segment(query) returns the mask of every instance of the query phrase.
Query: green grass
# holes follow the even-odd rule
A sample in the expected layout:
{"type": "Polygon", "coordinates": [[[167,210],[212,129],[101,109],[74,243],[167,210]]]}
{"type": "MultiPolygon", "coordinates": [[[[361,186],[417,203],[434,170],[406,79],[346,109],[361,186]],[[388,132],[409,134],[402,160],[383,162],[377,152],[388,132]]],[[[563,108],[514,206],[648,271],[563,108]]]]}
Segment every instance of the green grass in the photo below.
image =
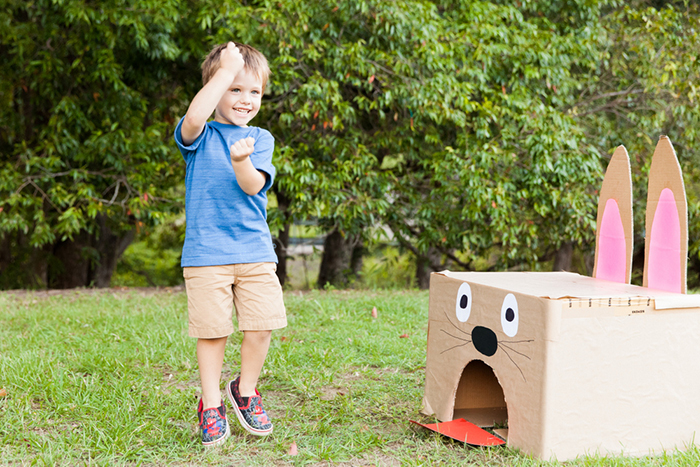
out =
{"type": "MultiPolygon", "coordinates": [[[[536,461],[509,449],[474,449],[410,426],[408,419],[421,419],[419,412],[423,392],[428,292],[313,292],[303,295],[291,291],[286,297],[290,326],[274,333],[269,356],[259,387],[276,428],[271,436],[261,439],[246,435],[237,427],[223,448],[205,451],[200,446],[194,409],[199,396],[194,340],[186,336],[186,296],[181,290],[140,291],[82,290],[51,296],[45,293],[0,294],[0,385],[8,394],[0,399],[0,464],[69,465],[456,465],[540,466],[561,464],[536,461]],[[298,456],[287,455],[292,441],[298,446],[298,456]],[[380,317],[372,319],[371,308],[376,306],[380,317]]],[[[697,466],[700,462],[700,449],[653,458],[589,457],[564,464],[578,466],[697,466]]],[[[228,346],[223,381],[236,374],[239,360],[240,333],[235,333],[228,346]]]]}

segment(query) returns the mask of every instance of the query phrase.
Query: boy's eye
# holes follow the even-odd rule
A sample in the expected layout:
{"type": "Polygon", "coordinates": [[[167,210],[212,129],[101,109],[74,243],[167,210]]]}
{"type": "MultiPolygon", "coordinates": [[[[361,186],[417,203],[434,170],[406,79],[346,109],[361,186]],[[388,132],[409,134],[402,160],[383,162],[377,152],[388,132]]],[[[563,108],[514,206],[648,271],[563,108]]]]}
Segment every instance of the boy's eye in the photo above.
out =
{"type": "Polygon", "coordinates": [[[235,88],[231,89],[231,92],[238,92],[241,90],[238,88],[235,88]]]}

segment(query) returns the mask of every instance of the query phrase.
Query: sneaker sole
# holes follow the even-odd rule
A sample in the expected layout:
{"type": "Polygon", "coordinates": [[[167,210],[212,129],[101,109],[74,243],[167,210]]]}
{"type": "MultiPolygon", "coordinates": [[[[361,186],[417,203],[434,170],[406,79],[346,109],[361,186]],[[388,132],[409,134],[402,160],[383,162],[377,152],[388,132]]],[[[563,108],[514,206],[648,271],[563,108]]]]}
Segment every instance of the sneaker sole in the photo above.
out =
{"type": "Polygon", "coordinates": [[[226,393],[228,398],[230,402],[233,407],[237,417],[242,427],[247,431],[252,434],[256,436],[266,436],[273,432],[273,427],[267,430],[260,430],[253,427],[248,424],[243,415],[238,407],[237,403],[230,390],[230,383],[226,385],[226,393]]]}

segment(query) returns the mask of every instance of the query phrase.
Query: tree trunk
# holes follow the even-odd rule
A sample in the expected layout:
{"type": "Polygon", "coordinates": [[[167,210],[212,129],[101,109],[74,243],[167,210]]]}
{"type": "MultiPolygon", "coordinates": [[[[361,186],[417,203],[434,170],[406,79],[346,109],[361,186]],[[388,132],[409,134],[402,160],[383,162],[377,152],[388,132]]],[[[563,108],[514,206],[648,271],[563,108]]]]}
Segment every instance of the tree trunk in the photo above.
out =
{"type": "Polygon", "coordinates": [[[317,286],[322,289],[328,284],[337,287],[344,287],[348,285],[351,272],[351,263],[353,251],[358,242],[357,237],[345,237],[337,229],[329,233],[324,240],[324,249],[320,267],[317,286]]]}
{"type": "Polygon", "coordinates": [[[284,214],[285,220],[284,228],[278,233],[278,237],[272,239],[273,241],[278,261],[277,269],[276,273],[281,285],[284,286],[288,277],[287,268],[288,250],[291,227],[291,219],[287,216],[289,203],[289,200],[283,192],[276,192],[278,207],[279,210],[284,214]]]}
{"type": "Polygon", "coordinates": [[[49,278],[48,284],[49,288],[63,289],[79,287],[84,287],[89,285],[90,256],[93,256],[91,249],[89,233],[82,231],[74,236],[72,240],[61,241],[54,245],[53,252],[54,261],[49,262],[49,270],[48,274],[49,278]]]}
{"type": "Polygon", "coordinates": [[[48,261],[51,245],[40,248],[29,247],[29,238],[22,231],[4,235],[6,236],[0,239],[0,289],[15,289],[19,288],[30,289],[39,289],[46,288],[48,280],[48,261]]]}
{"type": "Polygon", "coordinates": [[[431,247],[425,254],[416,256],[416,283],[419,288],[423,290],[428,289],[430,284],[430,274],[435,271],[437,271],[437,267],[439,267],[441,257],[440,252],[436,249],[431,247]]]}
{"type": "Polygon", "coordinates": [[[561,245],[559,249],[556,253],[553,266],[553,271],[570,271],[571,269],[573,254],[573,242],[568,242],[561,245]]]}
{"type": "Polygon", "coordinates": [[[126,249],[132,242],[135,236],[135,228],[124,233],[118,234],[110,228],[107,216],[98,216],[99,230],[97,236],[93,237],[92,241],[97,254],[97,260],[89,262],[90,266],[88,284],[92,283],[96,287],[109,287],[111,283],[111,278],[116,268],[119,259],[126,249]]]}
{"type": "Polygon", "coordinates": [[[283,229],[278,233],[278,237],[273,237],[273,244],[278,261],[276,273],[280,283],[284,287],[288,276],[287,269],[288,249],[290,233],[290,224],[286,224],[283,229]]]}
{"type": "Polygon", "coordinates": [[[363,258],[366,252],[366,248],[362,242],[358,240],[356,245],[353,249],[351,254],[350,267],[350,271],[355,277],[359,277],[362,271],[363,262],[363,258]]]}
{"type": "Polygon", "coordinates": [[[98,216],[97,220],[96,233],[90,234],[83,230],[72,239],[54,244],[53,252],[54,260],[49,263],[49,287],[61,289],[80,287],[109,287],[113,273],[120,257],[135,237],[135,229],[117,233],[109,226],[109,219],[105,216],[98,216]]]}

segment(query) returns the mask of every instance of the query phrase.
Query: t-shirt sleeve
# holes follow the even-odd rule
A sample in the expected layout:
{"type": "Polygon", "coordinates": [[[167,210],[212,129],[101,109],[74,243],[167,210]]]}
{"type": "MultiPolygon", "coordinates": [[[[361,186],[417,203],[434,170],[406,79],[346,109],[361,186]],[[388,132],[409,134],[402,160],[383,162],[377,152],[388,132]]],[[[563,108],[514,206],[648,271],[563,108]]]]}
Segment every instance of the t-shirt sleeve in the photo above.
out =
{"type": "Polygon", "coordinates": [[[184,115],[178,123],[174,133],[174,138],[178,147],[185,160],[186,160],[195,153],[200,144],[204,139],[205,134],[209,131],[209,125],[206,123],[200,135],[189,145],[185,145],[182,138],[181,129],[182,125],[184,121],[184,115]]]}
{"type": "Polygon", "coordinates": [[[256,169],[267,174],[266,182],[261,191],[262,192],[266,192],[272,185],[275,175],[275,169],[272,163],[272,158],[274,150],[274,138],[270,132],[261,129],[261,130],[257,136],[254,146],[254,151],[250,157],[251,161],[256,169]]]}

